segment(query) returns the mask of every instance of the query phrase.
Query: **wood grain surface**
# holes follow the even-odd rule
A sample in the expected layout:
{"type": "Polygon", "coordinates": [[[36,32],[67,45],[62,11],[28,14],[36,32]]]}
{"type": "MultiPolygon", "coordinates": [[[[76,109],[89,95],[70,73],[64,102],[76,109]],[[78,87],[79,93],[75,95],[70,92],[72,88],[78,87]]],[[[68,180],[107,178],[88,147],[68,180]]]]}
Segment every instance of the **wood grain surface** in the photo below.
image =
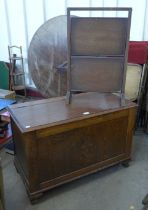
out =
{"type": "MultiPolygon", "coordinates": [[[[17,124],[22,132],[26,132],[34,130],[38,130],[40,128],[49,127],[63,124],[71,122],[79,119],[79,120],[96,116],[106,112],[110,112],[115,109],[126,109],[127,107],[121,107],[120,102],[120,97],[112,94],[101,94],[93,92],[83,93],[74,95],[71,105],[67,105],[65,97],[59,97],[52,99],[48,99],[40,100],[33,102],[28,102],[9,106],[9,110],[12,116],[15,120],[17,124]],[[89,114],[84,115],[87,111],[89,114]]],[[[126,106],[135,106],[135,104],[126,100],[126,106]]]]}
{"type": "Polygon", "coordinates": [[[28,52],[28,61],[29,71],[37,89],[40,91],[43,96],[48,97],[53,97],[61,95],[64,95],[66,92],[66,85],[67,77],[66,72],[62,72],[60,75],[60,73],[57,69],[57,67],[65,61],[67,60],[67,23],[66,16],[62,15],[53,18],[47,21],[42,25],[41,25],[35,33],[31,41],[28,52]]]}
{"type": "Polygon", "coordinates": [[[15,146],[15,166],[21,175],[30,199],[32,201],[38,198],[46,191],[57,186],[81,177],[98,171],[102,169],[118,163],[123,163],[130,160],[131,156],[133,130],[135,125],[136,107],[134,103],[127,101],[125,106],[121,108],[119,97],[109,94],[102,95],[94,93],[82,93],[74,96],[70,105],[66,105],[65,98],[61,97],[59,98],[19,104],[9,107],[12,119],[12,128],[15,146]],[[27,122],[33,127],[30,128],[24,128],[27,122]],[[88,113],[85,115],[82,113],[88,113]]]}

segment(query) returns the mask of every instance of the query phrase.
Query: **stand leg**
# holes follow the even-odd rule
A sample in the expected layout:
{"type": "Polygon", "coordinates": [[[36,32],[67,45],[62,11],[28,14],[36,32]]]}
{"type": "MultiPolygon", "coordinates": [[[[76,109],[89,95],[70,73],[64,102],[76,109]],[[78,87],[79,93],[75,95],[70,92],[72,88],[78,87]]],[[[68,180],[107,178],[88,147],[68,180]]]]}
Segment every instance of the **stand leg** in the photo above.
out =
{"type": "Polygon", "coordinates": [[[125,106],[125,97],[124,93],[121,93],[121,97],[120,95],[121,101],[121,106],[125,106]]]}
{"type": "Polygon", "coordinates": [[[72,94],[71,91],[68,91],[66,95],[66,103],[69,104],[71,103],[72,94]]]}
{"type": "Polygon", "coordinates": [[[143,206],[144,205],[148,204],[148,194],[147,194],[142,201],[143,206]]]}
{"type": "Polygon", "coordinates": [[[141,209],[144,210],[148,210],[148,205],[146,205],[141,209]]]}
{"type": "Polygon", "coordinates": [[[29,195],[30,200],[31,204],[36,204],[38,201],[43,195],[43,193],[39,193],[35,195],[29,195]]]}
{"type": "Polygon", "coordinates": [[[122,167],[129,167],[130,163],[129,165],[129,160],[125,160],[127,161],[123,161],[121,164],[124,166],[122,167]]]}

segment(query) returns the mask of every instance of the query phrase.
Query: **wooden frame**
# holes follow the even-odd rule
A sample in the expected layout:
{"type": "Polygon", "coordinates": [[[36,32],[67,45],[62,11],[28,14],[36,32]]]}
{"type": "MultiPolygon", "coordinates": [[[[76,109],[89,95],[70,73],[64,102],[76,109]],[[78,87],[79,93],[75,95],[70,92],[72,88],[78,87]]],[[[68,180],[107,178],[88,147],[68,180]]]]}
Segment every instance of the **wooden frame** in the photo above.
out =
{"type": "Polygon", "coordinates": [[[89,92],[112,93],[116,92],[120,94],[121,98],[121,105],[124,105],[125,93],[125,84],[127,63],[128,45],[130,29],[131,18],[132,8],[67,8],[67,21],[68,51],[68,55],[67,96],[67,100],[69,104],[71,101],[71,97],[73,92],[89,92]],[[74,11],[114,11],[118,12],[120,11],[124,11],[128,13],[127,17],[110,17],[112,18],[104,17],[78,17],[71,14],[74,11]]]}

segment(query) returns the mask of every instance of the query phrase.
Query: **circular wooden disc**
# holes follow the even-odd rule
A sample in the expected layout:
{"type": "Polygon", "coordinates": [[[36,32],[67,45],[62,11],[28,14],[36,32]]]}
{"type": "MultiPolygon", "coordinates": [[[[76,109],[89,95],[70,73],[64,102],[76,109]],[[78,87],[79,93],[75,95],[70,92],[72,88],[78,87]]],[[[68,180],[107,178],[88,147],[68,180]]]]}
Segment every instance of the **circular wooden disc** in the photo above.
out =
{"type": "Polygon", "coordinates": [[[63,73],[63,72],[59,74],[59,72],[56,68],[57,66],[61,64],[65,61],[67,60],[67,17],[65,16],[57,16],[47,21],[37,30],[32,39],[29,47],[28,58],[29,71],[30,71],[34,83],[43,96],[48,97],[54,97],[60,95],[64,95],[66,92],[66,72],[63,73]]]}

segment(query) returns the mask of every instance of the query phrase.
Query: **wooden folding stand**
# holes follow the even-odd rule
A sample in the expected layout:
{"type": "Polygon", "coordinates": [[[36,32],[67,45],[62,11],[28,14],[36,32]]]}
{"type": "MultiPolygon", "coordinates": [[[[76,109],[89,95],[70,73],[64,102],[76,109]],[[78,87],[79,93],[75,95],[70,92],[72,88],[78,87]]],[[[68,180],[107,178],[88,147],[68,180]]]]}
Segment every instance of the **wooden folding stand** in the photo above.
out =
{"type": "Polygon", "coordinates": [[[87,91],[96,92],[111,93],[115,92],[121,94],[121,104],[124,105],[125,80],[126,76],[127,61],[128,45],[130,29],[131,17],[132,8],[67,8],[67,16],[68,44],[68,84],[67,99],[70,104],[72,93],[80,91],[83,92],[89,92],[87,91]],[[81,17],[75,16],[71,13],[77,11],[81,12],[88,11],[92,14],[100,11],[123,12],[127,13],[125,17],[81,17]]]}

